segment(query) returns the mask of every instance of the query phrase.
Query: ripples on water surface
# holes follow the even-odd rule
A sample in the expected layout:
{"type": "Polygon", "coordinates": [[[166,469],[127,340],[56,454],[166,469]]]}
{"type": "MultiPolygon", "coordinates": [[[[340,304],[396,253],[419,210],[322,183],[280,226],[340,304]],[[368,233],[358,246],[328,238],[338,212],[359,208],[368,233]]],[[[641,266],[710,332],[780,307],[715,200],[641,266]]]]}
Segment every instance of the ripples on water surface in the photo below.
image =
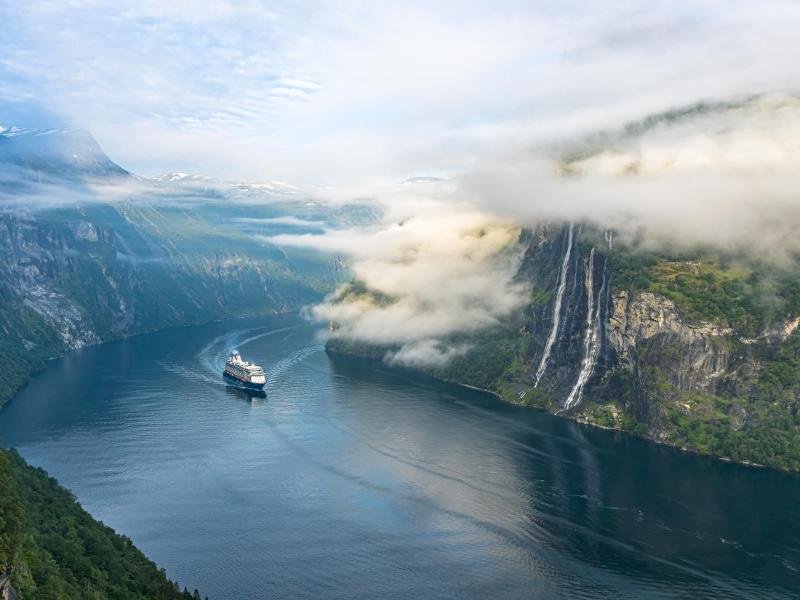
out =
{"type": "Polygon", "coordinates": [[[77,352],[53,364],[0,413],[1,439],[69,486],[92,514],[131,538],[173,578],[214,598],[491,598],[794,597],[800,596],[800,478],[693,457],[624,436],[587,428],[538,412],[505,405],[483,394],[433,382],[353,359],[329,359],[310,325],[285,318],[231,322],[163,332],[77,352]],[[270,371],[266,399],[252,399],[222,384],[220,373],[227,351],[235,347],[270,371]]]}

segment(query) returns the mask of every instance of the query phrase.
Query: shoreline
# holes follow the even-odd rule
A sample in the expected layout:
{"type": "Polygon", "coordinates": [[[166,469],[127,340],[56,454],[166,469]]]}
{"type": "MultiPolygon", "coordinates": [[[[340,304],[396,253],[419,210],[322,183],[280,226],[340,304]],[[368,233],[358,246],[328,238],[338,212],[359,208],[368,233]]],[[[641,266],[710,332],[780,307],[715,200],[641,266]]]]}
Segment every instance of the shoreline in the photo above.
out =
{"type": "Polygon", "coordinates": [[[506,398],[496,391],[464,383],[453,379],[438,377],[423,370],[406,367],[393,366],[374,356],[368,356],[329,349],[326,344],[325,353],[365,360],[383,365],[388,368],[407,372],[428,377],[436,381],[488,394],[504,403],[530,410],[540,411],[552,416],[570,421],[579,425],[605,431],[619,433],[663,447],[672,449],[683,454],[745,467],[770,471],[785,475],[800,476],[800,472],[747,461],[738,461],[728,457],[699,452],[691,448],[683,447],[653,438],[637,434],[630,430],[597,424],[585,419],[581,419],[579,414],[573,417],[551,412],[547,409],[529,405],[506,398]]]}

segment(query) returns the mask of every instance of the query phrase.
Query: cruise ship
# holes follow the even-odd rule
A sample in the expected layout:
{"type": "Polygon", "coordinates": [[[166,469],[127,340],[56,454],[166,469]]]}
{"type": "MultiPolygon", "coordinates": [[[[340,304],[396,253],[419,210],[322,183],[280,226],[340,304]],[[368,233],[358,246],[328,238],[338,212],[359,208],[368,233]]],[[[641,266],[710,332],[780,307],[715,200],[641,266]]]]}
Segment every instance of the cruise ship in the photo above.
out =
{"type": "Polygon", "coordinates": [[[247,361],[243,360],[239,352],[234,350],[227,359],[225,368],[223,372],[223,376],[226,381],[241,388],[254,391],[262,391],[266,383],[266,375],[263,368],[247,361]]]}

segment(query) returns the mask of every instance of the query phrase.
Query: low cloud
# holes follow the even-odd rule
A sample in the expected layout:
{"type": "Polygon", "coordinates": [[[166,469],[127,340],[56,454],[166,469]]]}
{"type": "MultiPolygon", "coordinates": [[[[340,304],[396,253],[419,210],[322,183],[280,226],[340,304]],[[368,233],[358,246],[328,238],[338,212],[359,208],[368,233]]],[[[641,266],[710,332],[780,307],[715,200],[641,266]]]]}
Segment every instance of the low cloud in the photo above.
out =
{"type": "Polygon", "coordinates": [[[749,250],[769,258],[783,258],[800,251],[800,239],[796,234],[800,220],[800,99],[795,95],[773,94],[733,103],[695,106],[658,115],[613,131],[587,137],[574,142],[513,157],[498,157],[461,178],[455,194],[505,218],[529,224],[550,220],[587,220],[630,237],[636,236],[652,247],[705,245],[732,251],[749,250]]]}
{"type": "Polygon", "coordinates": [[[469,351],[472,346],[468,344],[462,344],[448,345],[433,339],[427,339],[416,342],[410,342],[406,344],[398,351],[389,351],[383,359],[390,364],[411,367],[418,367],[429,366],[440,367],[446,365],[454,358],[462,355],[469,351]]]}
{"type": "Polygon", "coordinates": [[[353,271],[362,293],[347,289],[312,310],[317,318],[337,322],[335,335],[362,342],[401,347],[384,356],[391,364],[441,365],[469,349],[446,344],[449,335],[490,327],[526,301],[528,291],[513,279],[520,259],[514,244],[520,227],[546,222],[582,221],[615,231],[621,238],[658,250],[703,246],[779,261],[793,260],[800,246],[800,98],[790,94],[772,94],[724,103],[700,104],[663,113],[604,132],[555,143],[512,155],[499,155],[451,181],[426,181],[378,195],[389,209],[389,218],[380,229],[327,231],[324,235],[287,235],[268,238],[276,244],[305,245],[350,256],[353,271]],[[423,198],[412,195],[418,188],[427,192],[423,198]]]}
{"type": "Polygon", "coordinates": [[[386,357],[396,365],[443,364],[467,349],[463,346],[450,346],[446,339],[454,333],[473,332],[493,325],[524,302],[528,289],[514,279],[521,258],[516,243],[521,229],[515,224],[499,220],[468,205],[411,196],[403,192],[404,202],[395,197],[387,202],[389,213],[381,226],[367,230],[331,230],[319,235],[280,235],[267,238],[273,244],[311,247],[347,255],[357,286],[344,286],[325,302],[313,308],[312,315],[318,319],[336,323],[337,328],[333,335],[368,344],[399,345],[400,349],[386,357]]]}
{"type": "Polygon", "coordinates": [[[245,217],[236,219],[237,222],[255,225],[282,225],[303,228],[319,228],[327,226],[324,221],[308,220],[289,215],[284,216],[265,218],[251,218],[245,217]]]}

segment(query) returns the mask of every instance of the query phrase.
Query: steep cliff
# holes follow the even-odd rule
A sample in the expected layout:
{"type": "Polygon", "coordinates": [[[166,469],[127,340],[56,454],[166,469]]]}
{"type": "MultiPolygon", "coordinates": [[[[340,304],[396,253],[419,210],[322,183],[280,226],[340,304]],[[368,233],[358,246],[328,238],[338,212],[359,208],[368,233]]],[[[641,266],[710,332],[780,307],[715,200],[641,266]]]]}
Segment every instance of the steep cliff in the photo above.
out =
{"type": "MultiPolygon", "coordinates": [[[[41,361],[75,348],[146,331],[242,315],[294,310],[320,297],[336,280],[336,266],[331,259],[318,259],[317,274],[301,273],[291,259],[275,247],[253,244],[214,245],[211,237],[197,234],[198,244],[191,252],[182,249],[180,228],[188,219],[163,225],[157,232],[142,223],[141,216],[145,208],[100,203],[52,209],[0,214],[0,294],[3,298],[0,314],[0,401],[23,382],[31,370],[41,366],[41,361]]],[[[146,208],[149,222],[167,212],[157,207],[146,208]]]]}
{"type": "Polygon", "coordinates": [[[537,230],[520,274],[531,279],[535,290],[525,330],[524,360],[528,372],[507,373],[506,379],[518,392],[516,399],[593,424],[630,430],[663,443],[721,457],[795,470],[800,469],[799,425],[797,403],[800,385],[796,264],[771,266],[741,255],[733,259],[698,249],[678,256],[652,255],[623,244],[614,244],[613,234],[571,224],[537,230]]]}
{"type": "MultiPolygon", "coordinates": [[[[454,336],[453,342],[468,342],[472,349],[443,367],[423,369],[432,375],[490,389],[512,402],[525,404],[598,426],[627,430],[665,444],[738,461],[800,471],[800,421],[797,409],[800,392],[800,296],[797,292],[798,264],[769,265],[745,256],[722,256],[703,249],[672,254],[655,254],[616,240],[613,231],[601,231],[585,223],[545,224],[520,236],[526,250],[517,277],[531,285],[531,301],[499,326],[474,336],[454,336]]],[[[371,348],[334,337],[328,349],[378,357],[391,356],[391,348],[371,348]]]]}

